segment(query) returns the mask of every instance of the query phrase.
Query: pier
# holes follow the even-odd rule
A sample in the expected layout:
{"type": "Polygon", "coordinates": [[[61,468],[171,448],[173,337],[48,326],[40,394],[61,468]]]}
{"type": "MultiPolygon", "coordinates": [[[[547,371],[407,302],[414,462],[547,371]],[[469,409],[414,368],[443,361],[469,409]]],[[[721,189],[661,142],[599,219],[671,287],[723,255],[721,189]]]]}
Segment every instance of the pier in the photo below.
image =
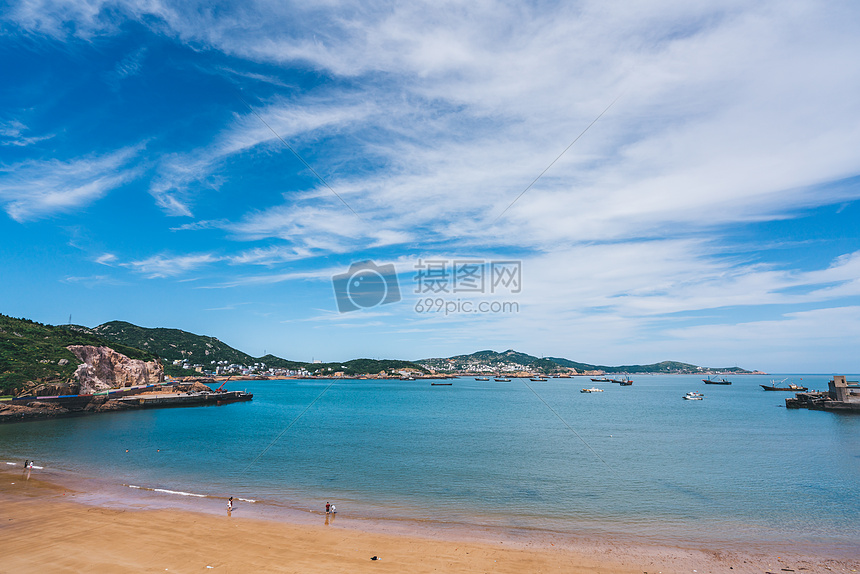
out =
{"type": "Polygon", "coordinates": [[[217,392],[165,393],[153,393],[122,397],[115,400],[119,403],[132,408],[155,408],[176,407],[218,405],[252,400],[253,394],[242,391],[223,391],[217,392]]]}
{"type": "Polygon", "coordinates": [[[860,413],[860,383],[853,381],[847,381],[845,375],[836,375],[828,384],[828,392],[804,392],[796,393],[794,397],[785,399],[786,407],[794,409],[803,408],[814,410],[819,410],[841,412],[851,412],[860,413]]]}

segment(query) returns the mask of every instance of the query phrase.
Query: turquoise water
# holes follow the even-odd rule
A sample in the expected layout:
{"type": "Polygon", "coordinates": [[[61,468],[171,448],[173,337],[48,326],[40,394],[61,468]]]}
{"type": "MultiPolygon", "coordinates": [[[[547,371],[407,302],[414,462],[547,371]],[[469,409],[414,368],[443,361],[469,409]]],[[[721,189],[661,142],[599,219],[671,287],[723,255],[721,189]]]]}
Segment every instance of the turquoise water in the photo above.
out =
{"type": "MultiPolygon", "coordinates": [[[[747,545],[783,542],[852,552],[860,539],[858,488],[860,484],[860,416],[784,409],[785,393],[764,392],[759,386],[773,377],[735,377],[733,386],[705,385],[694,376],[639,376],[630,388],[581,378],[503,383],[458,379],[449,387],[417,381],[297,381],[240,382],[228,387],[253,391],[254,401],[217,407],[149,410],[0,426],[0,460],[35,459],[47,469],[121,484],[258,500],[260,505],[289,508],[315,508],[332,499],[343,514],[562,533],[630,535],[651,540],[747,545]],[[681,396],[692,389],[705,393],[705,401],[684,401],[681,396]],[[597,385],[604,393],[582,394],[579,389],[597,385]]],[[[796,375],[789,378],[813,389],[825,389],[830,376],[796,375]]]]}

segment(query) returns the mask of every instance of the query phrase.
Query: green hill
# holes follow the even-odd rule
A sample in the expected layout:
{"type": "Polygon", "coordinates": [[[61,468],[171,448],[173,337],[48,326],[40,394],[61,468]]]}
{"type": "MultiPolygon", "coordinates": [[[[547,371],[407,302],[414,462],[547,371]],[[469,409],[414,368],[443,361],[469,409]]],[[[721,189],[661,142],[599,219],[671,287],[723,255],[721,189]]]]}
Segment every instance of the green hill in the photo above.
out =
{"type": "Polygon", "coordinates": [[[658,363],[643,365],[630,365],[614,366],[594,365],[576,362],[561,358],[548,357],[547,359],[565,367],[574,368],[580,371],[591,370],[600,370],[609,373],[694,373],[698,371],[699,367],[695,365],[673,361],[665,361],[658,363]]]}
{"type": "Polygon", "coordinates": [[[65,382],[70,380],[79,363],[77,359],[66,347],[70,345],[82,345],[109,346],[115,350],[132,358],[150,361],[155,359],[155,354],[122,344],[113,343],[93,334],[90,330],[83,327],[71,326],[56,327],[39,323],[26,319],[18,319],[0,314],[0,394],[8,394],[39,383],[65,382]]]}
{"type": "Polygon", "coordinates": [[[713,369],[675,361],[666,361],[645,365],[632,365],[610,366],[590,364],[573,361],[565,358],[551,357],[540,358],[512,350],[501,352],[487,350],[465,355],[459,355],[445,359],[441,358],[425,359],[417,362],[438,370],[470,371],[480,367],[488,367],[500,371],[505,366],[520,365],[529,370],[550,374],[572,368],[578,371],[603,371],[607,373],[691,373],[714,371],[744,373],[750,372],[738,367],[713,369]]]}
{"type": "Polygon", "coordinates": [[[412,370],[427,374],[428,370],[414,362],[401,360],[382,360],[361,358],[343,362],[302,364],[301,366],[312,374],[326,375],[338,372],[342,372],[347,376],[355,376],[369,374],[377,374],[384,371],[389,374],[395,373],[401,370],[412,370]]]}
{"type": "Polygon", "coordinates": [[[222,342],[218,338],[194,334],[180,329],[162,328],[150,328],[140,327],[124,321],[112,321],[91,329],[94,334],[117,343],[142,349],[154,353],[167,362],[185,359],[194,364],[210,365],[211,361],[225,361],[231,363],[248,365],[261,361],[222,342]]]}
{"type": "Polygon", "coordinates": [[[504,366],[519,365],[524,369],[538,371],[548,374],[565,371],[563,366],[549,359],[536,357],[512,350],[501,352],[486,350],[466,355],[459,355],[444,359],[440,358],[426,359],[416,362],[437,370],[448,371],[466,371],[473,370],[479,367],[486,367],[496,370],[502,370],[504,366]]]}

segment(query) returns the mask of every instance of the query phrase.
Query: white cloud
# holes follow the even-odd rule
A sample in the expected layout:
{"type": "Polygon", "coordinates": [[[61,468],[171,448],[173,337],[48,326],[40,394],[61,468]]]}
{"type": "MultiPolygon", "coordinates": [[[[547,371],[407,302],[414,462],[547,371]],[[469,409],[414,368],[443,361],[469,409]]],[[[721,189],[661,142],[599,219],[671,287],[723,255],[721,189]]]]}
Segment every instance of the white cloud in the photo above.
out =
{"type": "Polygon", "coordinates": [[[105,253],[100,256],[96,258],[95,262],[102,265],[110,266],[117,261],[117,255],[110,253],[105,253]]]}
{"type": "Polygon", "coordinates": [[[0,145],[5,146],[25,147],[39,142],[53,138],[55,134],[50,134],[42,136],[27,136],[23,135],[30,129],[18,120],[12,120],[7,122],[0,122],[0,145]]]}
{"type": "MultiPolygon", "coordinates": [[[[853,25],[857,10],[849,3],[823,4],[813,1],[687,4],[662,0],[621,5],[593,2],[547,7],[488,1],[370,5],[354,2],[301,3],[255,2],[240,9],[226,6],[218,14],[171,2],[118,2],[126,18],[160,18],[172,35],[246,59],[286,65],[305,62],[336,78],[349,78],[348,88],[323,83],[319,90],[269,100],[256,110],[286,141],[310,143],[323,134],[332,135],[314,167],[375,230],[384,230],[393,242],[409,241],[415,229],[431,241],[461,240],[504,245],[509,234],[487,224],[620,92],[626,95],[502,220],[518,229],[516,244],[543,250],[562,241],[585,241],[665,236],[673,226],[695,231],[732,222],[782,217],[794,209],[857,198],[857,189],[822,190],[819,186],[860,172],[854,149],[860,148],[860,103],[852,96],[860,87],[860,75],[851,57],[860,47],[853,25]],[[370,160],[385,169],[349,170],[350,157],[370,160]]],[[[251,113],[235,118],[208,147],[166,158],[151,188],[159,206],[172,215],[191,215],[196,185],[219,187],[230,182],[211,176],[221,161],[267,142],[280,147],[269,130],[251,113]]],[[[12,16],[24,27],[48,33],[73,20],[81,37],[115,31],[115,4],[22,3],[12,16]]],[[[320,206],[304,228],[269,226],[273,238],[289,233],[297,243],[328,232],[327,222],[346,208],[337,201],[320,206]]],[[[244,216],[236,228],[262,228],[266,207],[244,216]]],[[[365,229],[350,224],[340,232],[362,242],[365,229]]],[[[292,196],[272,208],[275,218],[293,207],[292,196]]],[[[338,239],[329,247],[336,252],[347,247],[338,239]]]]}
{"type": "Polygon", "coordinates": [[[0,200],[9,216],[20,222],[41,218],[58,213],[75,211],[102,197],[136,177],[138,170],[130,165],[130,161],[139,153],[139,147],[122,149],[103,156],[92,155],[67,161],[53,160],[26,161],[15,165],[0,167],[0,200]]]}
{"type": "Polygon", "coordinates": [[[121,265],[143,274],[150,278],[163,278],[177,276],[219,261],[224,258],[211,253],[199,253],[197,254],[173,255],[162,254],[149,257],[145,259],[127,262],[121,265]]]}

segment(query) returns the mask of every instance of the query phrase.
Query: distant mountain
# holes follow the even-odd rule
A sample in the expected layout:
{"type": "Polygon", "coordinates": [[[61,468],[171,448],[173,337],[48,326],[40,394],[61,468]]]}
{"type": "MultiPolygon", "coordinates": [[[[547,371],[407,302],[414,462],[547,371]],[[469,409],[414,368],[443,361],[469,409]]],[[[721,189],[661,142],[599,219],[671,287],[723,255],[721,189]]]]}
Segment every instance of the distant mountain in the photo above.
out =
{"type": "Polygon", "coordinates": [[[439,358],[423,359],[415,362],[425,367],[439,371],[469,371],[490,369],[496,371],[525,370],[531,370],[543,372],[548,374],[565,371],[562,365],[548,359],[540,358],[512,350],[501,352],[486,350],[466,355],[460,355],[448,358],[439,358]]]}
{"type": "Polygon", "coordinates": [[[27,388],[34,384],[68,382],[72,377],[79,363],[78,359],[65,347],[72,345],[108,346],[130,358],[150,361],[156,359],[153,353],[121,344],[114,343],[96,335],[86,327],[68,326],[56,327],[39,323],[26,319],[18,319],[0,314],[0,395],[8,394],[15,390],[27,388]]]}
{"type": "Polygon", "coordinates": [[[400,360],[382,360],[361,358],[343,362],[301,364],[303,368],[312,374],[326,375],[341,371],[347,376],[353,376],[369,374],[377,374],[384,371],[389,374],[395,374],[399,371],[406,370],[426,374],[428,370],[415,362],[400,360]]]}
{"type": "Polygon", "coordinates": [[[91,332],[110,341],[151,352],[168,362],[185,359],[192,364],[210,365],[212,361],[226,361],[230,363],[247,365],[261,361],[222,342],[218,338],[195,334],[178,329],[166,328],[146,328],[122,321],[112,321],[93,328],[91,332]]]}
{"type": "MultiPolygon", "coordinates": [[[[565,367],[578,369],[578,371],[599,370],[609,373],[663,373],[700,372],[699,367],[691,364],[673,361],[665,361],[658,363],[643,365],[631,365],[613,366],[593,365],[577,362],[562,358],[558,358],[548,357],[547,359],[565,367]]],[[[721,372],[732,370],[743,372],[743,369],[733,368],[735,369],[720,369],[721,372]]],[[[709,370],[707,367],[700,370],[709,370]]]]}
{"type": "Polygon", "coordinates": [[[573,361],[565,358],[551,357],[540,358],[512,350],[501,352],[486,350],[466,355],[459,355],[447,358],[424,359],[415,362],[434,370],[449,371],[470,371],[490,369],[496,371],[510,371],[522,366],[522,370],[536,371],[550,374],[570,369],[575,369],[580,372],[585,371],[602,371],[608,373],[678,373],[729,372],[745,373],[750,372],[738,367],[714,369],[680,362],[668,361],[646,365],[633,365],[611,366],[590,364],[573,361]]]}

